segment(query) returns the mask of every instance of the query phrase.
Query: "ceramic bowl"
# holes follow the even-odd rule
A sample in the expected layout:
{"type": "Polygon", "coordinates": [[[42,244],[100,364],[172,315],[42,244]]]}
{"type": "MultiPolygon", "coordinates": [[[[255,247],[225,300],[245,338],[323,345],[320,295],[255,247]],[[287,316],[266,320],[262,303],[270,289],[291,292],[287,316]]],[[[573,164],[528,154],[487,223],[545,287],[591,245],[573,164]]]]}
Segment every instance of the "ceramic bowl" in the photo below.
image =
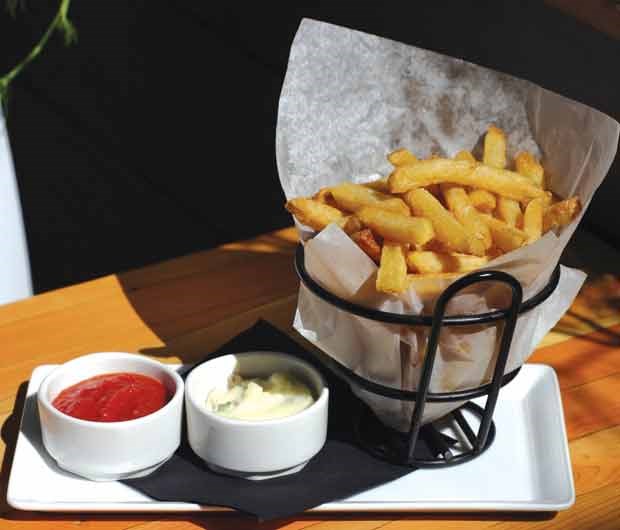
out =
{"type": "Polygon", "coordinates": [[[308,461],[320,451],[326,440],[328,412],[328,389],[320,373],[309,364],[293,356],[276,352],[247,352],[222,356],[206,362],[193,369],[186,380],[185,399],[189,443],[193,451],[206,462],[211,469],[221,473],[257,480],[293,473],[303,468],[308,461]],[[207,408],[206,403],[209,393],[216,388],[226,389],[231,374],[237,373],[243,377],[268,377],[275,372],[287,372],[309,386],[315,399],[314,403],[300,412],[283,418],[257,421],[232,419],[217,414],[207,408]]]}
{"type": "Polygon", "coordinates": [[[102,481],[135,478],[149,474],[171,457],[180,444],[184,382],[174,370],[159,362],[137,354],[114,352],[103,352],[82,356],[57,367],[44,380],[36,394],[44,447],[62,469],[92,480],[102,481]],[[126,421],[110,422],[89,421],[72,417],[56,409],[52,404],[56,396],[67,387],[94,376],[114,372],[135,372],[155,378],[163,383],[172,397],[161,409],[142,417],[126,421]]]}

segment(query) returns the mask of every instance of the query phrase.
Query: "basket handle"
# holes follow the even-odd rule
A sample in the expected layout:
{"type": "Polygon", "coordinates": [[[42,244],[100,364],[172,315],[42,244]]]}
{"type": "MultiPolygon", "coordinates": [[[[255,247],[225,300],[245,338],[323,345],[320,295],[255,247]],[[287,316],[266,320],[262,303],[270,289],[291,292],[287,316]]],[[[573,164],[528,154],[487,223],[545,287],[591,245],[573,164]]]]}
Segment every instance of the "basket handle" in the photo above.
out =
{"type": "Polygon", "coordinates": [[[500,271],[489,270],[473,272],[457,280],[448,286],[439,297],[436,303],[433,314],[433,322],[430,332],[420,382],[418,386],[418,398],[415,402],[407,444],[407,460],[412,459],[420,428],[429,388],[441,330],[444,321],[447,307],[452,298],[461,290],[473,284],[485,282],[499,282],[508,285],[511,290],[511,302],[507,310],[499,350],[495,364],[493,374],[482,421],[477,435],[474,450],[478,451],[485,446],[506,365],[523,295],[522,288],[518,280],[510,274],[500,271]]]}

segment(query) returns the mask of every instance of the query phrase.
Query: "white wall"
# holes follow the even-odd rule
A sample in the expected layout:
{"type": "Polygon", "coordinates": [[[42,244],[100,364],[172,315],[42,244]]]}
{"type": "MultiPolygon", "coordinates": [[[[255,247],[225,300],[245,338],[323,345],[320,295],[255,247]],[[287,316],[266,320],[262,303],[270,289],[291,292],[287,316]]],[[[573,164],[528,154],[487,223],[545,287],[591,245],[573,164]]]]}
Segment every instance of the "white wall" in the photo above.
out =
{"type": "Polygon", "coordinates": [[[0,109],[0,304],[6,303],[21,299],[32,295],[32,285],[29,260],[21,208],[8,136],[2,111],[0,109]]]}

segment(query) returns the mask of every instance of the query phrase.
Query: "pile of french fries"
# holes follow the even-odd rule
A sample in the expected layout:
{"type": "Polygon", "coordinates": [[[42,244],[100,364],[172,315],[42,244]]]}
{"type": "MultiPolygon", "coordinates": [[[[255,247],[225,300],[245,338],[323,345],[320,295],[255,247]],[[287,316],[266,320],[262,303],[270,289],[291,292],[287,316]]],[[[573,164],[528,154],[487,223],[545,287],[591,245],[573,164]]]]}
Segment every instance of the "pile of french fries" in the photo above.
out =
{"type": "Polygon", "coordinates": [[[406,149],[397,150],[387,156],[394,169],[389,176],[364,184],[343,183],[322,189],[311,198],[297,198],[287,201],[286,207],[300,222],[318,231],[333,223],[338,224],[379,267],[376,280],[377,291],[400,295],[417,277],[453,278],[482,267],[491,259],[535,241],[548,230],[557,229],[571,222],[580,210],[579,197],[558,201],[545,188],[545,170],[532,154],[520,151],[514,159],[514,170],[507,169],[506,136],[501,129],[490,125],[484,139],[482,161],[477,161],[470,151],[461,151],[452,159],[436,157],[420,160],[406,149]]]}

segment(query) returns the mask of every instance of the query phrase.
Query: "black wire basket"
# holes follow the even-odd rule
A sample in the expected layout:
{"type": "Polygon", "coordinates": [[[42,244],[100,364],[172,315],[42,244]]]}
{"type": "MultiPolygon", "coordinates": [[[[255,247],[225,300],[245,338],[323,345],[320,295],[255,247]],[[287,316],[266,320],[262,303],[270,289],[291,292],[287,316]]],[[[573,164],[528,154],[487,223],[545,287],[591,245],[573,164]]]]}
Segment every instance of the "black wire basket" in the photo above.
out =
{"type": "Polygon", "coordinates": [[[305,267],[304,248],[300,243],[296,249],[295,268],[301,282],[311,293],[339,309],[364,318],[383,323],[410,326],[424,326],[430,328],[419,384],[414,392],[383,385],[362,377],[332,358],[328,363],[321,359],[329,369],[352,385],[371,393],[391,399],[414,402],[409,428],[406,434],[378,441],[359,425],[357,431],[359,443],[380,458],[416,467],[437,467],[453,465],[468,461],[484,452],[495,439],[495,428],[493,416],[500,388],[514,379],[520,369],[504,374],[517,319],[520,315],[533,309],[545,301],[557,287],[560,276],[560,268],[556,267],[544,288],[528,300],[522,301],[522,289],[518,280],[508,273],[493,270],[473,272],[458,279],[447,287],[437,300],[432,315],[407,315],[376,310],[356,304],[339,297],[325,289],[312,278],[305,267]],[[499,347],[490,382],[481,386],[453,392],[433,393],[429,389],[441,330],[443,326],[462,326],[503,323],[499,347]],[[509,286],[511,293],[510,305],[503,309],[472,315],[446,316],[445,312],[449,302],[461,289],[483,282],[499,282],[509,286]],[[442,420],[448,419],[456,423],[469,443],[459,454],[454,454],[439,430],[421,424],[426,403],[467,402],[450,413],[442,420]],[[414,453],[422,429],[431,434],[435,442],[435,456],[430,458],[415,458],[414,453]],[[480,420],[477,432],[471,426],[463,411],[480,420]],[[483,396],[487,397],[484,408],[468,400],[483,396]]]}

